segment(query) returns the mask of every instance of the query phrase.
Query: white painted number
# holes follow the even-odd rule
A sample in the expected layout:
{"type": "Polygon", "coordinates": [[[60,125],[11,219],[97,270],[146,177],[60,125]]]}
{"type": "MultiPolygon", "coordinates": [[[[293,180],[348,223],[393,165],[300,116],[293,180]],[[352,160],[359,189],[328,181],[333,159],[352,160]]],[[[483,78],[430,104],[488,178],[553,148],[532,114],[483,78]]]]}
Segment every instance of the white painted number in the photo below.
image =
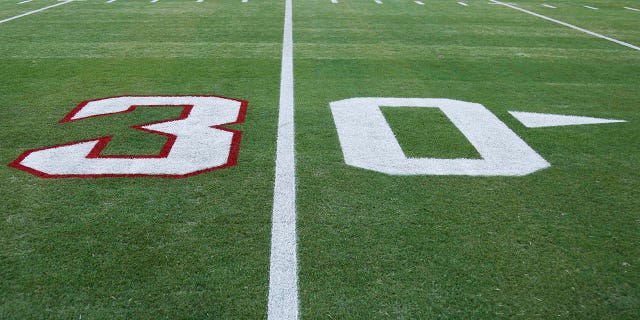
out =
{"type": "Polygon", "coordinates": [[[136,176],[154,176],[180,178],[235,165],[238,153],[241,133],[218,127],[243,122],[247,104],[245,101],[209,96],[122,96],[83,102],[60,122],[65,122],[129,112],[141,107],[182,107],[183,111],[180,117],[176,119],[132,127],[142,131],[167,137],[167,141],[159,154],[146,156],[116,155],[101,155],[102,151],[113,137],[109,136],[24,152],[11,166],[45,178],[136,176]]]}
{"type": "Polygon", "coordinates": [[[548,167],[549,164],[501,121],[481,104],[448,99],[394,98],[353,98],[330,103],[345,161],[348,165],[393,175],[457,175],[480,176],[523,176],[548,167]],[[482,159],[409,158],[405,155],[380,109],[382,107],[422,107],[439,108],[464,135],[480,154],[482,159]]]}

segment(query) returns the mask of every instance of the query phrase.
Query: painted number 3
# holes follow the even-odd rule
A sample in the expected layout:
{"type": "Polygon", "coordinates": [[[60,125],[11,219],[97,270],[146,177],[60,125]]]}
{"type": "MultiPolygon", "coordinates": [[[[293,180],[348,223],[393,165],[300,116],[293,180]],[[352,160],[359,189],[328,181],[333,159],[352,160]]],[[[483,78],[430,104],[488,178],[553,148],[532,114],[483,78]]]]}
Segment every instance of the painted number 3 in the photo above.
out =
{"type": "Polygon", "coordinates": [[[161,150],[157,155],[140,156],[126,155],[101,155],[102,150],[110,143],[111,136],[76,142],[40,149],[28,150],[9,165],[45,178],[143,176],[152,176],[180,178],[235,165],[239,148],[241,133],[219,127],[244,122],[247,105],[246,101],[210,96],[123,96],[83,102],[61,121],[62,123],[129,112],[141,107],[183,107],[181,115],[176,119],[131,127],[138,130],[167,137],[167,141],[161,150]]]}

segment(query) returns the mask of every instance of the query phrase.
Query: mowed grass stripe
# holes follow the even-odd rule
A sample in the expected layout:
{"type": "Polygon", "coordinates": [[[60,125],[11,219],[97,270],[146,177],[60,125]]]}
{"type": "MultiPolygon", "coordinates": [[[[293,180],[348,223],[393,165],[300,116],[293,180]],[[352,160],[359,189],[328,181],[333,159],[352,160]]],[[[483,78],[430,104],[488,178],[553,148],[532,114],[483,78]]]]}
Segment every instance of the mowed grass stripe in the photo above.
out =
{"type": "MultiPolygon", "coordinates": [[[[473,5],[464,9],[454,3],[429,3],[429,10],[417,10],[385,1],[384,12],[377,6],[366,7],[350,2],[341,2],[342,8],[309,4],[296,8],[296,82],[299,171],[298,220],[302,317],[312,318],[384,319],[393,318],[546,319],[560,316],[569,319],[600,318],[638,318],[637,269],[630,267],[639,253],[635,209],[640,203],[633,195],[640,182],[640,175],[631,168],[640,161],[638,145],[632,145],[640,133],[632,123],[640,120],[637,110],[638,52],[532,17],[524,18],[521,13],[491,5],[473,5]],[[551,167],[526,177],[400,177],[383,175],[345,165],[328,106],[330,102],[355,97],[449,98],[482,103],[551,163],[551,167]],[[506,111],[517,110],[538,112],[563,113],[625,119],[626,124],[538,129],[527,129],[506,111]]],[[[401,136],[421,115],[409,112],[390,116],[394,128],[405,125],[397,134],[404,150],[420,151],[420,143],[438,143],[427,136],[415,143],[401,136]]]]}
{"type": "Polygon", "coordinates": [[[4,199],[1,213],[0,285],[1,317],[11,319],[68,318],[263,318],[267,309],[270,221],[273,186],[280,50],[282,31],[282,10],[279,4],[257,3],[249,7],[233,4],[159,2],[152,10],[148,2],[118,2],[113,4],[80,2],[66,10],[56,10],[1,25],[0,42],[12,45],[1,46],[0,105],[3,120],[8,122],[1,134],[0,161],[8,164],[24,150],[108,135],[122,136],[111,151],[121,153],[151,152],[159,142],[144,135],[127,135],[130,126],[176,115],[171,113],[149,115],[144,112],[61,124],[57,122],[83,100],[122,95],[222,95],[249,101],[246,123],[229,128],[244,131],[236,167],[183,179],[42,179],[8,167],[0,168],[0,196],[4,199]],[[242,46],[269,44],[273,48],[247,58],[223,52],[224,43],[235,44],[242,46]],[[84,54],[79,48],[103,43],[119,44],[114,50],[103,50],[99,56],[84,54]],[[21,52],[30,47],[42,49],[35,57],[21,57],[21,52]],[[144,44],[164,43],[147,52],[144,44]]]}

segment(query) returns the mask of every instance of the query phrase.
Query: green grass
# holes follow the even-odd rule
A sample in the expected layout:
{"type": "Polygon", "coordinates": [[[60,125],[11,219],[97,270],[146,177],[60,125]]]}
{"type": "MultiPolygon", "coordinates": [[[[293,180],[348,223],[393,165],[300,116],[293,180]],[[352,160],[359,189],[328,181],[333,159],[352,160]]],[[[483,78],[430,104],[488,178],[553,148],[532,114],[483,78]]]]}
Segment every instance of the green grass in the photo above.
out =
{"type": "MultiPolygon", "coordinates": [[[[639,123],[640,52],[485,1],[467,1],[469,8],[452,1],[427,0],[424,7],[410,1],[384,0],[384,6],[367,0],[293,1],[300,310],[302,319],[636,319],[640,317],[640,198],[640,136],[639,123]],[[448,98],[483,104],[551,164],[550,168],[521,177],[392,176],[347,166],[344,160],[328,103],[354,97],[448,98]],[[627,123],[530,129],[517,122],[507,111],[524,111],[623,119],[627,123]]],[[[266,318],[271,218],[284,2],[239,1],[119,1],[109,4],[99,1],[78,1],[0,25],[0,164],[0,286],[0,319],[257,319],[266,318]],[[43,179],[7,166],[26,150],[114,134],[106,154],[156,154],[165,138],[135,131],[128,127],[178,116],[180,108],[140,109],[134,112],[65,123],[57,123],[83,100],[125,95],[191,95],[221,95],[249,101],[246,122],[228,127],[244,132],[237,166],[181,179],[133,178],[43,179]]],[[[382,108],[405,154],[411,157],[478,158],[477,151],[439,110],[427,108],[382,108]]],[[[640,46],[640,14],[621,7],[637,5],[629,1],[588,1],[601,10],[589,10],[574,1],[554,0],[557,9],[546,9],[535,1],[516,1],[521,7],[640,46]]],[[[0,4],[0,20],[56,2],[37,0],[20,6],[6,1],[0,4]]]]}

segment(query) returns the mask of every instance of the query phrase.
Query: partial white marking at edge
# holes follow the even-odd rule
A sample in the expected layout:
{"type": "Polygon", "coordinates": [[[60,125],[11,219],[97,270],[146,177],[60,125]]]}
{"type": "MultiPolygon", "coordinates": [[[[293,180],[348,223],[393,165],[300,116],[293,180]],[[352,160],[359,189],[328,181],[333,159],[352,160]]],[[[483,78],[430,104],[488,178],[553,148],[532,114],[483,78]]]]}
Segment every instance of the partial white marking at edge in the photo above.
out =
{"type": "Polygon", "coordinates": [[[293,49],[293,41],[292,0],[285,0],[285,9],[281,71],[280,95],[277,138],[273,208],[272,217],[271,244],[268,304],[268,320],[298,320],[298,293],[296,215],[296,195],[294,121],[293,49]]]}
{"type": "Polygon", "coordinates": [[[552,5],[544,4],[541,5],[547,8],[557,9],[555,8],[558,8],[552,5]]]}
{"type": "Polygon", "coordinates": [[[632,49],[640,51],[640,47],[631,44],[609,37],[603,35],[580,27],[564,22],[527,10],[510,4],[494,0],[491,0],[492,2],[514,9],[537,17],[543,19],[556,23],[593,36],[613,42],[624,46],[632,49]]]}
{"type": "Polygon", "coordinates": [[[508,112],[524,125],[529,128],[553,127],[558,126],[583,125],[592,124],[599,124],[612,123],[627,122],[624,120],[606,119],[581,116],[562,115],[538,113],[510,111],[508,112]]]}
{"type": "Polygon", "coordinates": [[[463,2],[457,2],[459,5],[467,7],[465,6],[469,6],[467,3],[463,2]]]}
{"type": "Polygon", "coordinates": [[[24,13],[13,17],[2,20],[0,20],[0,24],[7,22],[26,16],[36,13],[40,12],[59,6],[69,3],[73,2],[75,0],[69,0],[62,2],[42,8],[24,13]]]}
{"type": "Polygon", "coordinates": [[[33,0],[23,0],[23,1],[16,3],[19,4],[23,4],[31,2],[33,0]]]}
{"type": "Polygon", "coordinates": [[[373,0],[376,1],[374,2],[378,4],[382,4],[384,3],[380,0],[373,0]]]}
{"type": "Polygon", "coordinates": [[[416,4],[421,5],[425,5],[425,3],[421,1],[414,1],[416,4]]]}
{"type": "Polygon", "coordinates": [[[625,9],[635,11],[640,11],[640,9],[629,7],[624,7],[625,9]]]}
{"type": "Polygon", "coordinates": [[[107,3],[112,3],[116,1],[117,0],[108,0],[107,3]]]}
{"type": "Polygon", "coordinates": [[[333,4],[337,4],[338,2],[338,0],[331,0],[332,5],[333,4]]]}
{"type": "Polygon", "coordinates": [[[593,10],[598,10],[598,8],[596,7],[586,5],[583,7],[593,10]]]}

